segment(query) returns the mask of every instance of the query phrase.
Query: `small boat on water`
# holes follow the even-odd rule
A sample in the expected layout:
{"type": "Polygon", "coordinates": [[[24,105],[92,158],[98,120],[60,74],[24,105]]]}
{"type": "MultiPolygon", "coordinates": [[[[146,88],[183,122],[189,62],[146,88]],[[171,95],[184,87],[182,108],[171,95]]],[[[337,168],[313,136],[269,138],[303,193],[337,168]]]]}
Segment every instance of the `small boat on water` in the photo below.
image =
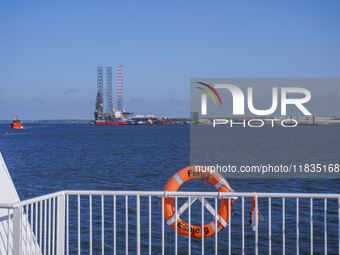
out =
{"type": "Polygon", "coordinates": [[[20,119],[16,117],[11,124],[12,128],[15,129],[23,129],[24,127],[21,122],[20,119]]]}

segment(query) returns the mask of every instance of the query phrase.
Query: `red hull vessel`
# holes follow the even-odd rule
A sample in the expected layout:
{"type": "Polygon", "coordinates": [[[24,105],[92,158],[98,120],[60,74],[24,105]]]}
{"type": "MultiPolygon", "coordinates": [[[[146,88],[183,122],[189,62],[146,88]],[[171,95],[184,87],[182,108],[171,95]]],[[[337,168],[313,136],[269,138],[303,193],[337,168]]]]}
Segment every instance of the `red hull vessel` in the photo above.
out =
{"type": "Polygon", "coordinates": [[[95,124],[98,125],[125,125],[128,123],[125,121],[106,121],[108,122],[104,121],[95,121],[95,124]]]}
{"type": "Polygon", "coordinates": [[[125,121],[118,122],[112,121],[114,122],[110,121],[106,123],[109,125],[125,125],[128,123],[125,121]]]}
{"type": "Polygon", "coordinates": [[[11,124],[12,128],[15,129],[23,129],[24,127],[21,122],[17,117],[16,120],[15,118],[11,124]]]}

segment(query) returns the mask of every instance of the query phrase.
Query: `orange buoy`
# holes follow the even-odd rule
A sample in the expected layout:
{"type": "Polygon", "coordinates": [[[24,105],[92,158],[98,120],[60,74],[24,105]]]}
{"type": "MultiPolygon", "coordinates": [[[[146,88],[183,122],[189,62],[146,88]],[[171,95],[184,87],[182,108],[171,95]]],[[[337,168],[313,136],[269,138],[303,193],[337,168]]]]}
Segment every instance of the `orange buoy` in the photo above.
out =
{"type": "MultiPolygon", "coordinates": [[[[178,234],[185,236],[188,236],[190,231],[191,238],[197,238],[197,239],[202,237],[202,232],[204,232],[204,237],[209,237],[214,235],[215,231],[219,231],[226,227],[229,221],[229,203],[230,205],[230,216],[232,216],[234,199],[230,197],[230,203],[228,199],[220,199],[220,207],[218,213],[217,229],[215,229],[215,219],[203,226],[197,226],[191,225],[189,230],[189,224],[179,218],[176,219],[174,201],[174,197],[164,198],[164,217],[168,225],[170,225],[173,230],[177,227],[178,234]]],[[[228,183],[223,177],[220,173],[216,172],[206,171],[201,171],[199,166],[193,166],[184,168],[179,171],[169,179],[164,188],[164,191],[177,191],[182,184],[188,181],[196,179],[203,180],[208,182],[215,186],[218,192],[233,192],[233,190],[228,183]]]]}
{"type": "Polygon", "coordinates": [[[6,136],[8,136],[8,132],[6,130],[6,136]]]}

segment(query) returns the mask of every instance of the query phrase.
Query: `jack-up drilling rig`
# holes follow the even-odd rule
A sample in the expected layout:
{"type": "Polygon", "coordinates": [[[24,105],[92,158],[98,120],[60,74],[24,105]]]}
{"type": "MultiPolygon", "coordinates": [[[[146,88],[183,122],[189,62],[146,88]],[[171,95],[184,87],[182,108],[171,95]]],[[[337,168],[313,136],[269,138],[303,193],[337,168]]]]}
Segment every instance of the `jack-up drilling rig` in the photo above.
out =
{"type": "Polygon", "coordinates": [[[112,105],[112,67],[107,67],[106,70],[107,99],[107,112],[103,111],[104,107],[103,100],[103,67],[99,66],[97,68],[97,95],[94,114],[95,118],[95,125],[125,125],[131,122],[128,118],[134,113],[130,112],[126,112],[123,108],[123,71],[122,66],[117,66],[117,110],[112,105]]]}

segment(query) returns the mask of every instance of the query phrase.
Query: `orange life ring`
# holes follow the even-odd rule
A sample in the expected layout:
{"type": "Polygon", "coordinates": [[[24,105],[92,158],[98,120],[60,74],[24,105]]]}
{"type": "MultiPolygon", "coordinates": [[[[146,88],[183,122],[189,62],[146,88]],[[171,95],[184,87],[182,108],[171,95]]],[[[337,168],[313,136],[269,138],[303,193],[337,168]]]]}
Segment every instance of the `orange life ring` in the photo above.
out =
{"type": "MultiPolygon", "coordinates": [[[[173,192],[177,191],[182,184],[186,182],[194,179],[198,179],[206,181],[210,183],[215,186],[218,192],[233,192],[232,188],[229,186],[228,182],[224,179],[222,175],[217,172],[204,171],[203,169],[198,166],[193,166],[184,168],[179,171],[169,179],[164,188],[164,191],[169,191],[173,192]]],[[[173,230],[175,230],[175,214],[174,197],[164,198],[164,217],[168,225],[170,225],[173,230]]],[[[229,199],[220,199],[220,207],[218,213],[218,219],[217,223],[218,229],[217,231],[219,231],[226,227],[229,221],[228,211],[229,209],[229,199]]],[[[177,224],[177,229],[179,235],[188,236],[188,232],[189,224],[178,217],[177,224]]],[[[215,219],[209,223],[205,224],[203,228],[204,232],[204,237],[209,237],[215,234],[215,219]]],[[[191,238],[202,238],[202,226],[197,226],[191,225],[191,238]]],[[[233,205],[234,199],[230,198],[230,203],[231,207],[230,216],[233,211],[233,205]]]]}

